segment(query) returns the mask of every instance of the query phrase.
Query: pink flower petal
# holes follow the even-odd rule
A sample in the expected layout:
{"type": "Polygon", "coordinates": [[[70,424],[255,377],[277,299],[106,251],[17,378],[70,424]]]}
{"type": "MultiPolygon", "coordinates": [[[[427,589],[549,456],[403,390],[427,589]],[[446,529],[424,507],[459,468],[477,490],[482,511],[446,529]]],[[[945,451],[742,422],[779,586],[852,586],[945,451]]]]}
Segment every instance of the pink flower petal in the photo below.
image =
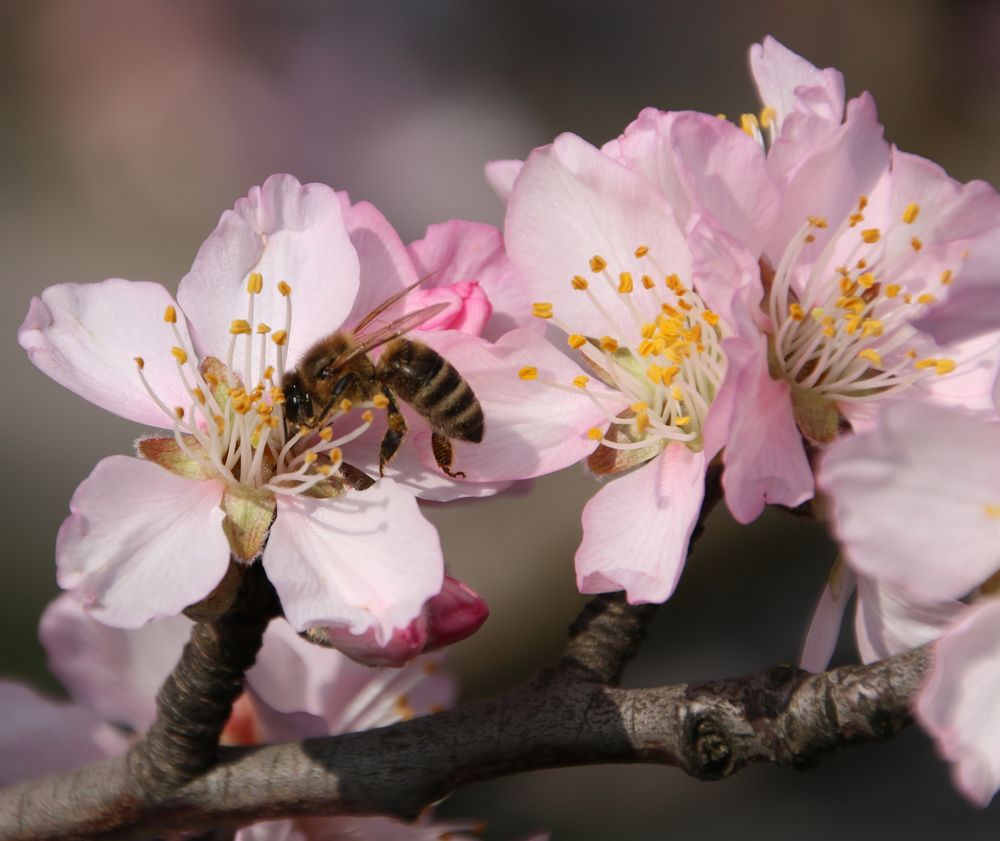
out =
{"type": "Polygon", "coordinates": [[[199,250],[190,272],[182,279],[177,297],[188,316],[200,355],[213,355],[224,359],[231,338],[229,328],[232,320],[247,317],[248,296],[246,286],[249,272],[258,271],[264,276],[263,290],[254,299],[254,326],[262,321],[276,330],[285,328],[286,301],[276,289],[282,279],[292,287],[293,318],[288,347],[288,358],[292,365],[310,345],[343,323],[353,306],[359,285],[359,262],[342,217],[340,201],[333,189],[321,184],[301,184],[290,175],[274,175],[237,202],[233,210],[224,211],[218,225],[199,250]]]}
{"type": "Polygon", "coordinates": [[[421,288],[430,289],[474,279],[485,292],[494,311],[481,334],[491,342],[513,329],[526,326],[541,332],[543,325],[530,315],[531,300],[526,284],[506,253],[501,232],[493,226],[479,223],[454,220],[429,227],[424,238],[411,244],[409,252],[420,276],[427,278],[421,288]]]}
{"type": "MultiPolygon", "coordinates": [[[[419,280],[423,273],[417,271],[399,235],[380,211],[366,200],[352,205],[347,194],[342,192],[340,197],[345,224],[358,257],[360,268],[360,282],[353,308],[344,321],[344,326],[351,328],[386,299],[419,280]]],[[[388,323],[404,311],[398,304],[375,324],[388,323]]],[[[329,322],[336,327],[341,322],[329,322]]]]}
{"type": "Polygon", "coordinates": [[[268,577],[275,587],[289,622],[300,631],[312,626],[344,626],[357,635],[374,628],[378,645],[387,645],[395,629],[407,626],[419,613],[425,602],[442,589],[443,565],[438,533],[422,516],[412,495],[386,478],[368,490],[329,500],[278,496],[278,513],[262,558],[268,577]]]}
{"type": "Polygon", "coordinates": [[[441,592],[426,604],[428,631],[427,651],[442,648],[460,641],[470,636],[478,630],[489,616],[489,608],[485,601],[469,587],[460,581],[446,575],[441,592]]]}
{"type": "Polygon", "coordinates": [[[124,735],[101,721],[93,712],[81,706],[53,701],[20,684],[0,680],[0,707],[3,711],[0,721],[0,787],[53,773],[75,769],[126,752],[127,741],[124,735]]]}
{"type": "Polygon", "coordinates": [[[1000,480],[995,459],[984,455],[1000,453],[1000,424],[984,422],[952,410],[916,403],[899,403],[886,407],[874,432],[846,437],[833,444],[822,461],[817,483],[832,499],[833,527],[850,563],[863,574],[899,587],[919,601],[933,602],[962,597],[1000,569],[1000,519],[993,508],[1000,499],[1000,480]]]}
{"type": "Polygon", "coordinates": [[[801,668],[814,673],[822,672],[828,668],[839,638],[845,608],[856,588],[856,575],[838,559],[835,563],[814,611],[806,637],[800,659],[801,668]]]}
{"type": "Polygon", "coordinates": [[[675,443],[668,446],[661,455],[636,470],[608,482],[586,506],[583,513],[583,540],[576,554],[577,583],[581,593],[598,593],[625,589],[629,603],[663,602],[672,595],[684,565],[690,539],[703,498],[706,461],[703,452],[695,453],[684,445],[675,443]]]}
{"type": "MultiPolygon", "coordinates": [[[[111,279],[96,284],[63,284],[47,288],[40,298],[33,298],[28,314],[18,332],[18,340],[36,366],[59,383],[93,403],[123,417],[147,425],[170,428],[173,421],[152,400],[139,379],[135,356],[145,360],[144,374],[156,393],[169,407],[188,406],[191,400],[177,372],[177,363],[169,351],[177,341],[163,318],[167,306],[175,304],[172,298],[159,284],[111,279]]],[[[187,330],[180,315],[177,326],[186,338],[187,330]]]]}
{"type": "Polygon", "coordinates": [[[59,585],[77,592],[100,622],[118,627],[135,628],[153,620],[174,616],[210,593],[226,573],[230,551],[222,527],[223,514],[219,506],[223,487],[218,481],[191,481],[151,463],[123,456],[112,456],[101,461],[76,491],[70,504],[71,515],[64,521],[58,535],[56,553],[59,585]]]}
{"type": "MultiPolygon", "coordinates": [[[[592,452],[596,445],[586,434],[589,428],[607,423],[603,413],[585,395],[549,388],[543,383],[550,381],[568,385],[582,371],[564,355],[533,331],[522,329],[512,331],[495,344],[455,331],[425,335],[426,342],[451,362],[472,387],[482,407],[485,418],[485,433],[481,443],[454,442],[454,469],[464,472],[469,482],[493,482],[529,478],[545,474],[577,462],[592,452]],[[538,368],[538,380],[522,381],[517,374],[524,365],[538,368]]],[[[428,436],[414,436],[414,443],[427,467],[434,465],[428,436]]],[[[619,407],[608,405],[609,411],[617,411],[619,407]]]]}
{"type": "Polygon", "coordinates": [[[869,578],[861,577],[858,582],[858,596],[855,623],[855,630],[859,652],[864,663],[869,663],[905,652],[936,639],[958,620],[968,608],[963,603],[951,600],[930,604],[916,602],[899,589],[869,578]]]}
{"type": "Polygon", "coordinates": [[[953,778],[957,787],[974,804],[985,808],[1000,786],[1000,708],[994,700],[1000,696],[1000,601],[991,600],[968,611],[966,618],[937,642],[931,674],[917,701],[915,714],[922,727],[934,737],[940,754],[953,764],[953,778]]]}
{"type": "Polygon", "coordinates": [[[192,623],[183,616],[149,624],[134,630],[126,631],[99,623],[86,611],[73,594],[62,594],[48,606],[42,616],[39,632],[42,643],[48,655],[49,668],[69,691],[74,699],[92,711],[103,721],[115,723],[137,732],[144,732],[156,717],[155,694],[177,662],[190,634],[192,623]]]}
{"type": "Polygon", "coordinates": [[[779,132],[783,132],[785,119],[792,114],[811,115],[835,126],[842,121],[844,109],[844,86],[842,74],[831,68],[820,70],[790,50],[771,36],[766,36],[762,42],[750,47],[750,65],[761,101],[774,109],[779,132]]]}
{"type": "Polygon", "coordinates": [[[507,202],[513,189],[516,179],[524,165],[523,161],[514,159],[489,161],[485,166],[485,175],[488,182],[502,201],[507,202]]]}
{"type": "Polygon", "coordinates": [[[477,336],[481,335],[492,313],[492,305],[486,294],[476,281],[461,281],[450,285],[416,290],[407,297],[406,310],[413,311],[441,304],[445,305],[443,309],[417,327],[417,337],[421,332],[451,329],[477,336]]]}
{"type": "Polygon", "coordinates": [[[693,213],[706,213],[729,234],[744,243],[749,251],[757,256],[762,250],[766,233],[777,216],[780,197],[767,171],[764,154],[760,145],[732,123],[710,115],[693,112],[661,112],[650,108],[643,111],[618,140],[607,145],[604,151],[647,177],[668,198],[680,224],[685,226],[693,213]]]}
{"type": "Polygon", "coordinates": [[[572,331],[591,336],[639,334],[631,313],[617,293],[612,292],[598,275],[590,287],[615,323],[610,325],[585,295],[570,286],[574,275],[593,276],[588,263],[595,254],[603,257],[613,278],[636,265],[635,249],[643,245],[649,248],[650,258],[663,273],[677,273],[683,282],[690,283],[691,261],[688,247],[667,200],[646,178],[615,161],[575,135],[562,134],[552,145],[535,150],[526,162],[509,202],[505,232],[508,252],[525,279],[534,301],[553,302],[555,314],[572,331]]]}
{"type": "Polygon", "coordinates": [[[813,475],[792,410],[790,387],[785,380],[772,380],[768,371],[766,339],[761,335],[754,346],[745,340],[725,340],[724,344],[729,362],[729,369],[713,409],[717,411],[729,402],[733,408],[725,447],[723,483],[728,507],[737,521],[746,524],[757,518],[768,503],[794,507],[811,498],[814,490],[813,475]]]}
{"type": "Polygon", "coordinates": [[[258,702],[271,710],[263,719],[265,734],[270,740],[278,738],[275,728],[282,727],[281,739],[291,739],[355,731],[392,722],[400,718],[400,694],[406,694],[408,703],[414,712],[423,714],[435,707],[446,708],[454,702],[456,690],[454,682],[437,668],[437,659],[425,657],[402,669],[375,669],[353,662],[340,652],[310,643],[300,638],[286,622],[277,619],[269,627],[255,665],[247,674],[247,682],[258,702]],[[276,716],[292,716],[288,721],[280,722],[276,716]]]}

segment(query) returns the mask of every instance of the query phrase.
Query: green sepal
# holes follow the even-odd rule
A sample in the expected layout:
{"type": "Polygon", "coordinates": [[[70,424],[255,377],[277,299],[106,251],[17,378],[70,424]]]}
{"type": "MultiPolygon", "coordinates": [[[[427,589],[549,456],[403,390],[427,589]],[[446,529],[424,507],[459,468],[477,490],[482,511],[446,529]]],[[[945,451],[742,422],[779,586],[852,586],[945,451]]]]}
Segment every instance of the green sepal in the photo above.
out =
{"type": "Polygon", "coordinates": [[[273,494],[264,490],[248,488],[241,485],[227,485],[220,506],[225,514],[223,529],[229,542],[232,554],[235,558],[244,562],[250,562],[259,556],[263,550],[271,524],[274,519],[276,511],[276,502],[273,494]]]}
{"type": "Polygon", "coordinates": [[[800,389],[793,385],[791,389],[793,412],[798,428],[809,441],[819,445],[827,444],[835,439],[839,430],[841,417],[835,403],[809,389],[800,389]]]}
{"type": "Polygon", "coordinates": [[[204,462],[190,457],[179,445],[175,437],[148,437],[138,439],[135,443],[135,449],[140,457],[157,464],[184,478],[203,480],[214,478],[217,474],[206,466],[210,460],[201,445],[191,435],[186,435],[182,437],[188,450],[197,455],[204,455],[204,462]]]}

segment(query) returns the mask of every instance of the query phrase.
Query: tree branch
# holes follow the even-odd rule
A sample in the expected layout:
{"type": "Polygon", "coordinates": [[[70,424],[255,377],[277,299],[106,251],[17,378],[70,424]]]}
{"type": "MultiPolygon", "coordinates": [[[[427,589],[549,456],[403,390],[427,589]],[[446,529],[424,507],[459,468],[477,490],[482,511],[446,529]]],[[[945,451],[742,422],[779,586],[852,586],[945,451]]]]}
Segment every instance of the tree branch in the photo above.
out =
{"type": "Polygon", "coordinates": [[[558,667],[501,696],[384,728],[317,740],[222,752],[219,764],[161,800],[146,803],[116,824],[109,819],[111,780],[121,780],[124,759],[0,792],[0,837],[7,839],[133,839],[171,830],[237,826],[261,819],[316,814],[389,814],[408,820],[458,786],[522,771],[600,763],[652,763],[676,766],[696,778],[710,780],[728,777],[751,763],[770,762],[801,769],[835,748],[889,738],[910,720],[909,707],[930,663],[927,647],[868,666],[847,666],[814,676],[792,667],[781,667],[735,679],[625,691],[580,678],[576,670],[558,667]],[[104,815],[100,832],[86,826],[87,816],[104,815]]]}

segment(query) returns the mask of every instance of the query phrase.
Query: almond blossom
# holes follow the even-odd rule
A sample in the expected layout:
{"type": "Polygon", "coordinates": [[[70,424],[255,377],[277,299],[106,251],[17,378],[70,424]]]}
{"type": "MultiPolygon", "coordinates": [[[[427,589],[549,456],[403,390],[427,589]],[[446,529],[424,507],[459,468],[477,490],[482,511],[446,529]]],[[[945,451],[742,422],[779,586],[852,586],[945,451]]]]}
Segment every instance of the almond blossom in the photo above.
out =
{"type": "MultiPolygon", "coordinates": [[[[223,578],[231,557],[242,563],[261,561],[280,598],[287,618],[299,631],[314,625],[328,627],[359,655],[363,638],[382,648],[409,634],[408,651],[427,631],[426,603],[442,591],[443,566],[437,532],[420,514],[412,490],[421,480],[402,481],[407,464],[402,458],[398,474],[358,493],[342,472],[348,447],[372,428],[379,406],[347,407],[324,429],[293,432],[282,420],[281,374],[313,343],[408,284],[415,270],[402,245],[386,250],[390,227],[371,205],[345,206],[345,199],[323,184],[301,185],[291,176],[273,176],[224,214],[181,283],[176,301],[158,284],[111,279],[98,284],[54,286],[33,301],[18,338],[34,363],[57,381],[100,406],[138,423],[167,429],[167,437],[141,437],[136,443],[138,458],[115,456],[102,460],[75,493],[56,545],[59,584],[76,592],[102,622],[128,628],[171,615],[206,597],[223,578]]],[[[478,596],[478,618],[467,626],[470,634],[486,615],[478,596]]],[[[459,637],[454,623],[442,639],[459,637]]]]}
{"type": "Polygon", "coordinates": [[[1000,628],[996,582],[1000,569],[1000,480],[995,469],[995,454],[1000,452],[1000,423],[929,405],[906,402],[886,408],[874,430],[843,439],[830,447],[821,463],[818,486],[830,497],[832,523],[847,560],[859,577],[858,637],[864,660],[878,659],[936,639],[932,674],[917,700],[917,719],[933,735],[943,756],[954,764],[955,785],[974,802],[985,806],[1000,786],[1000,716],[991,700],[1000,686],[1000,628]]]}
{"type": "MultiPolygon", "coordinates": [[[[68,593],[52,602],[41,618],[40,635],[53,672],[71,692],[72,702],[53,702],[22,685],[0,680],[5,716],[0,725],[0,786],[123,754],[134,739],[151,725],[156,715],[155,692],[177,662],[193,624],[182,616],[130,630],[115,629],[96,622],[68,593]]],[[[236,702],[221,739],[223,744],[248,745],[342,734],[383,726],[446,708],[454,702],[455,682],[441,670],[439,660],[426,656],[401,669],[373,669],[356,665],[340,654],[302,641],[286,622],[277,619],[268,627],[256,663],[246,675],[246,690],[236,702]]],[[[378,838],[387,841],[437,841],[449,832],[456,840],[480,829],[476,826],[435,823],[429,811],[413,825],[382,817],[338,817],[270,821],[242,829],[236,836],[240,841],[277,841],[285,839],[378,838]]]]}
{"type": "Polygon", "coordinates": [[[561,332],[565,350],[537,350],[533,359],[518,372],[522,380],[535,386],[534,401],[547,404],[564,394],[576,395],[578,418],[562,444],[599,477],[612,477],[583,510],[584,537],[576,557],[578,587],[585,593],[624,589],[631,602],[662,601],[671,595],[678,579],[701,504],[707,467],[726,442],[733,419],[732,406],[719,405],[719,394],[731,362],[725,343],[754,329],[745,303],[757,268],[752,258],[704,217],[691,213],[679,191],[665,192],[611,155],[568,133],[532,153],[518,173],[509,200],[505,235],[510,255],[534,295],[533,314],[561,332]],[[579,362],[567,369],[567,357],[579,362]]]}

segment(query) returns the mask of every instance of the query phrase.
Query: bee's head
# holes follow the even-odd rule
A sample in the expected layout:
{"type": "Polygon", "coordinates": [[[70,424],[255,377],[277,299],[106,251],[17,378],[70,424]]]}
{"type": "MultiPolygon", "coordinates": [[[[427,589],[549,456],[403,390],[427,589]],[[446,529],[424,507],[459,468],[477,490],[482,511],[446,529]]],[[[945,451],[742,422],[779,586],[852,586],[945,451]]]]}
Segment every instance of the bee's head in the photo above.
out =
{"type": "Polygon", "coordinates": [[[312,416],[312,399],[303,384],[299,375],[294,372],[286,377],[282,389],[284,397],[284,413],[288,422],[297,426],[305,424],[312,416]]]}

